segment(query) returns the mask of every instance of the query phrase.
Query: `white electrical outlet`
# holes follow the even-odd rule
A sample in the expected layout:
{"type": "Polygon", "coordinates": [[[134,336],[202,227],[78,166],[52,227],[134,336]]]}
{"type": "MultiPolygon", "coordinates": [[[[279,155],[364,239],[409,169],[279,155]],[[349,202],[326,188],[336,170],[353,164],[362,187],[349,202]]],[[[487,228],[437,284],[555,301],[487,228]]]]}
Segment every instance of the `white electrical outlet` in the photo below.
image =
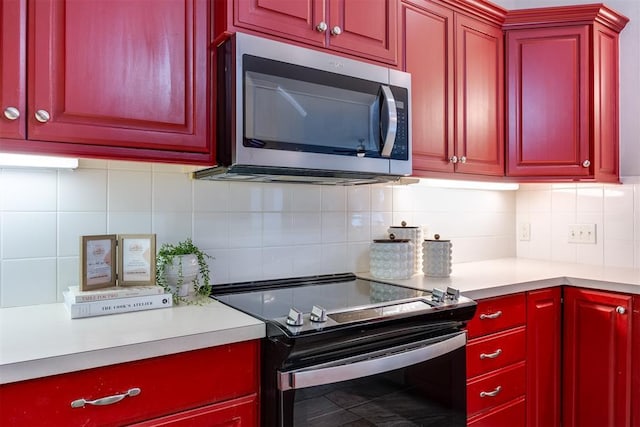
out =
{"type": "Polygon", "coordinates": [[[568,242],[571,243],[592,244],[596,244],[596,224],[570,224],[568,228],[568,242]]]}
{"type": "Polygon", "coordinates": [[[518,239],[521,241],[530,241],[531,237],[530,223],[520,223],[518,226],[518,239]]]}

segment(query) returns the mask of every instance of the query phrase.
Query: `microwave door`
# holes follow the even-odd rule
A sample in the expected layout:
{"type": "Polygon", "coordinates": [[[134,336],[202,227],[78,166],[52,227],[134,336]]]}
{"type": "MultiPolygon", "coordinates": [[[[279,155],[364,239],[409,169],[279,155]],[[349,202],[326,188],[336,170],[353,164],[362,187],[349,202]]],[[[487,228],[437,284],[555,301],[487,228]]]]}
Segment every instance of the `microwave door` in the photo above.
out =
{"type": "Polygon", "coordinates": [[[381,103],[380,112],[381,154],[382,157],[390,158],[392,152],[396,137],[398,121],[398,117],[395,99],[389,86],[381,85],[379,93],[379,98],[381,103]]]}

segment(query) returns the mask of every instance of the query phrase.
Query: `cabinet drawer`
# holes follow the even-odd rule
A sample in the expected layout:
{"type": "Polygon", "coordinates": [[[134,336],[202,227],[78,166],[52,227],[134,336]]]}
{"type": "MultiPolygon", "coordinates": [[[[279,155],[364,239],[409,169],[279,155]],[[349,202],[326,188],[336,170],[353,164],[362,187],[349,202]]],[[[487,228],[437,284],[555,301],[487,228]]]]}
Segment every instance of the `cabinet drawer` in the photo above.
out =
{"type": "Polygon", "coordinates": [[[525,412],[526,408],[525,403],[525,398],[522,397],[495,408],[488,412],[469,418],[467,425],[469,427],[514,427],[525,426],[525,412]]]}
{"type": "Polygon", "coordinates": [[[467,346],[467,377],[471,378],[506,366],[521,361],[525,359],[526,345],[526,341],[525,326],[514,329],[471,340],[467,346]]]}
{"type": "Polygon", "coordinates": [[[477,310],[474,318],[468,323],[468,327],[469,338],[474,338],[525,324],[526,313],[525,306],[525,294],[521,293],[506,296],[481,300],[478,303],[477,310]]]}
{"type": "Polygon", "coordinates": [[[6,384],[0,387],[2,406],[0,425],[20,425],[39,426],[50,425],[115,426],[144,420],[254,393],[258,391],[258,359],[259,341],[249,341],[164,356],[15,383],[6,384]],[[70,403],[79,399],[93,400],[124,393],[133,388],[140,388],[139,394],[105,406],[87,405],[73,409],[70,403]]]}
{"type": "Polygon", "coordinates": [[[525,363],[521,362],[500,370],[468,381],[467,386],[467,410],[470,415],[489,409],[524,395],[525,391],[525,363]]]}

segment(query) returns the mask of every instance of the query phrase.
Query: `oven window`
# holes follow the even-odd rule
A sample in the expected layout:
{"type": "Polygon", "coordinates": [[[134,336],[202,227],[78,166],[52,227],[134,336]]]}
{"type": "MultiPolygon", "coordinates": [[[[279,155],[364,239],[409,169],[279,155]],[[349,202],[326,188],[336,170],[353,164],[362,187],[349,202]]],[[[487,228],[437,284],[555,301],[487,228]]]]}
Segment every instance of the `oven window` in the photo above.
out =
{"type": "Polygon", "coordinates": [[[466,426],[465,351],[463,347],[452,352],[434,359],[399,369],[361,378],[321,386],[285,391],[285,402],[290,401],[293,410],[285,411],[282,425],[309,426],[459,426],[466,426]]]}

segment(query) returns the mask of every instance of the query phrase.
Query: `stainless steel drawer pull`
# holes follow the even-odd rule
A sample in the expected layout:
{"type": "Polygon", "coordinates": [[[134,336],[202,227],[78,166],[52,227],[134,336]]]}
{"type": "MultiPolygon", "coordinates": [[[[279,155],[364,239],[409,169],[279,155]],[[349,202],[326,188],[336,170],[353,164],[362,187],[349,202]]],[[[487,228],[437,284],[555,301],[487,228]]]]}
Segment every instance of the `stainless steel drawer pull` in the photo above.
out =
{"type": "Polygon", "coordinates": [[[497,386],[493,391],[487,392],[484,391],[480,392],[480,397],[484,398],[485,397],[494,397],[499,394],[501,390],[501,386],[497,386]]]}
{"type": "Polygon", "coordinates": [[[498,357],[502,352],[502,350],[501,349],[497,349],[495,352],[487,354],[485,353],[481,353],[480,355],[480,359],[494,359],[498,357]]]}
{"type": "Polygon", "coordinates": [[[93,400],[86,400],[82,398],[75,400],[71,402],[71,408],[83,408],[86,404],[100,406],[108,405],[116,403],[122,400],[126,397],[131,397],[136,396],[141,393],[141,388],[131,388],[125,393],[109,396],[93,400]]]}
{"type": "Polygon", "coordinates": [[[481,320],[490,319],[494,319],[498,318],[502,315],[502,311],[497,311],[497,312],[489,314],[481,314],[480,317],[481,320]]]}

